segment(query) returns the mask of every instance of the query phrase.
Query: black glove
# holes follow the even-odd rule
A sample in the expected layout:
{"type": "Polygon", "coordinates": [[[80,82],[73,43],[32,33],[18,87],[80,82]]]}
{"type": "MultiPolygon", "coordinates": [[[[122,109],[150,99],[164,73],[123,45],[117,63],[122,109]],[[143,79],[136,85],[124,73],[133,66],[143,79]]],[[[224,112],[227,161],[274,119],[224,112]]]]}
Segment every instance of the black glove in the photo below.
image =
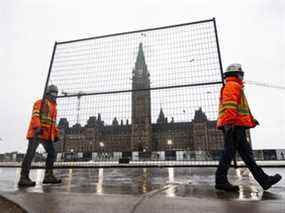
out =
{"type": "Polygon", "coordinates": [[[226,125],[223,127],[225,132],[230,132],[234,131],[235,127],[234,125],[226,125]]]}
{"type": "Polygon", "coordinates": [[[253,120],[256,125],[260,125],[258,121],[257,119],[256,121],[255,117],[253,120]]]}
{"type": "Polygon", "coordinates": [[[43,133],[43,129],[39,127],[35,129],[34,134],[36,136],[41,135],[43,133]]]}

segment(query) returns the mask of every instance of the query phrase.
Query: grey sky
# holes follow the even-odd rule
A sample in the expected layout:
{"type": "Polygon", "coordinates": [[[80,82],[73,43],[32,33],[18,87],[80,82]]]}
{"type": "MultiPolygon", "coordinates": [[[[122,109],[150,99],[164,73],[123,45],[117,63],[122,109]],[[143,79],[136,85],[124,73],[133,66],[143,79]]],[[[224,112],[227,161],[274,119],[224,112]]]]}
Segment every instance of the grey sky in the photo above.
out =
{"type": "MultiPolygon", "coordinates": [[[[285,63],[282,58],[285,54],[285,2],[281,0],[215,1],[194,1],[184,0],[176,1],[158,0],[94,1],[48,0],[44,1],[34,0],[0,0],[0,59],[1,80],[0,87],[1,94],[0,115],[1,120],[0,135],[0,152],[17,150],[24,151],[26,147],[25,135],[30,117],[33,102],[42,95],[54,42],[119,32],[183,23],[216,17],[222,58],[224,68],[228,63],[238,62],[242,64],[246,73],[245,80],[251,80],[279,85],[284,85],[285,81],[284,67],[285,63]]],[[[252,112],[262,125],[252,130],[253,148],[285,148],[285,91],[248,85],[246,91],[252,112]]]]}

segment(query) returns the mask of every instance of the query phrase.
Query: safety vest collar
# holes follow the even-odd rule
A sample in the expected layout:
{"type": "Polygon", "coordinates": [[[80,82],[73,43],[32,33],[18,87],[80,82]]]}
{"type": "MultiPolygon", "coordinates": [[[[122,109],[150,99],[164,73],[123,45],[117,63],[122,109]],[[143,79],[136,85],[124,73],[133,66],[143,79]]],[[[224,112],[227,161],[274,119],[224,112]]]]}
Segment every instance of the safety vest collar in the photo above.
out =
{"type": "Polygon", "coordinates": [[[46,99],[47,101],[53,104],[57,105],[57,102],[54,100],[53,100],[47,96],[46,99]]]}
{"type": "Polygon", "coordinates": [[[228,82],[232,81],[236,82],[242,86],[243,88],[243,81],[241,80],[237,77],[233,76],[230,76],[226,78],[226,82],[228,82]]]}

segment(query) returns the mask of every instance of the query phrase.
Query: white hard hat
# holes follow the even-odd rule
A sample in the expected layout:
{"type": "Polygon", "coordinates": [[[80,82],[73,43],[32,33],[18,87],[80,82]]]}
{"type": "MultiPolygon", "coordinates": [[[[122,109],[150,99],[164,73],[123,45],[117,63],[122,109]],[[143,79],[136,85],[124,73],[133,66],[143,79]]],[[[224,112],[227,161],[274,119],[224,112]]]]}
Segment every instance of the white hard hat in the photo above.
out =
{"type": "Polygon", "coordinates": [[[241,67],[241,64],[235,63],[234,64],[230,64],[227,68],[224,74],[225,77],[233,75],[235,75],[239,74],[243,75],[244,73],[241,67]]]}
{"type": "Polygon", "coordinates": [[[46,94],[49,94],[53,92],[56,93],[58,93],[58,89],[57,86],[53,85],[49,85],[46,90],[46,94]]]}

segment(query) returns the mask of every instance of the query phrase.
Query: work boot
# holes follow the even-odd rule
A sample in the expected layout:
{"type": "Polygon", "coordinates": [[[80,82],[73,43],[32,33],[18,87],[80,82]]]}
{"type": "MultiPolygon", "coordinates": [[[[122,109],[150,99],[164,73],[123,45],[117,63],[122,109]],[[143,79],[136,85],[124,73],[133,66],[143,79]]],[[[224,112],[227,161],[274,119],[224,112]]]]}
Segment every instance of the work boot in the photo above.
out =
{"type": "Polygon", "coordinates": [[[57,179],[53,174],[53,171],[51,170],[46,170],[45,176],[43,182],[43,184],[57,184],[62,182],[61,179],[57,179]]]}
{"type": "Polygon", "coordinates": [[[238,192],[239,190],[239,186],[235,185],[233,185],[229,183],[225,182],[227,183],[216,183],[215,188],[219,190],[223,190],[229,192],[238,192]]]}
{"type": "Polygon", "coordinates": [[[32,181],[29,177],[30,176],[24,175],[23,174],[20,178],[19,182],[18,183],[18,187],[32,187],[36,185],[36,182],[32,181]]]}
{"type": "Polygon", "coordinates": [[[265,190],[269,189],[271,186],[279,182],[281,179],[282,178],[281,175],[277,174],[273,175],[275,176],[269,176],[267,182],[264,184],[262,184],[262,188],[265,190]]]}

